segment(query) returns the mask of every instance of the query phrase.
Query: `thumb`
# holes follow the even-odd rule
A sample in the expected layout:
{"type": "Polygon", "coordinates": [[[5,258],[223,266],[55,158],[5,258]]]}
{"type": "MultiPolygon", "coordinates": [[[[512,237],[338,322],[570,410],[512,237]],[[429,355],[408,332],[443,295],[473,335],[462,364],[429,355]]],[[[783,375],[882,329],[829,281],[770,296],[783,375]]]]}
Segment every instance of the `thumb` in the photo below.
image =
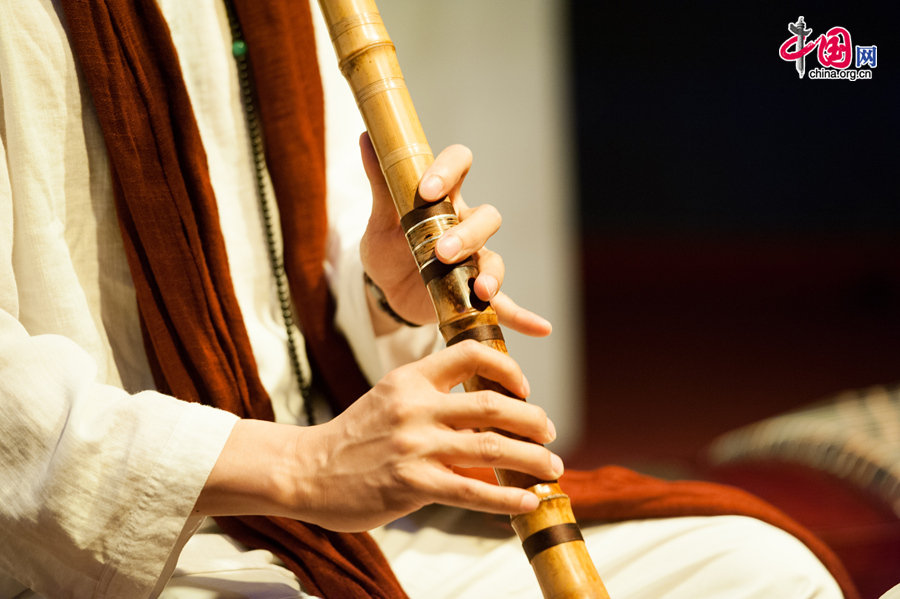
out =
{"type": "Polygon", "coordinates": [[[385,180],[375,151],[367,132],[363,132],[359,139],[360,150],[364,169],[369,181],[373,199],[372,211],[369,226],[384,229],[396,227],[399,223],[399,219],[391,197],[389,189],[385,180]]]}

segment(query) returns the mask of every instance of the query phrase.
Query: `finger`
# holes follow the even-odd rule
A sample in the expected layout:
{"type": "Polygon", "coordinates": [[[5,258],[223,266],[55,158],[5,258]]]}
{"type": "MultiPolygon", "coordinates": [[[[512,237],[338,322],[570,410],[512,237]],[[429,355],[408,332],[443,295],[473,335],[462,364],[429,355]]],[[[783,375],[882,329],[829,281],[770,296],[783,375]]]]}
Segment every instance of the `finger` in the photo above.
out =
{"type": "Polygon", "coordinates": [[[371,223],[381,228],[395,227],[399,222],[399,218],[391,197],[389,189],[385,180],[373,146],[367,132],[363,132],[359,139],[360,150],[363,164],[371,189],[373,200],[372,213],[370,219],[371,223]]]}
{"type": "Polygon", "coordinates": [[[479,467],[502,468],[530,474],[543,480],[554,480],[562,475],[564,469],[562,460],[543,446],[530,442],[510,438],[492,431],[471,434],[457,434],[453,432],[437,433],[432,440],[436,450],[432,455],[443,463],[464,467],[479,467]]]}
{"type": "Polygon", "coordinates": [[[495,252],[483,248],[477,253],[479,274],[475,280],[473,287],[477,296],[484,301],[489,301],[498,293],[503,281],[505,272],[505,266],[502,257],[495,252]]]}
{"type": "Polygon", "coordinates": [[[540,502],[537,496],[532,492],[514,487],[502,487],[453,473],[452,471],[436,468],[427,481],[423,481],[422,485],[433,498],[435,502],[458,507],[497,514],[517,514],[536,510],[540,502]]]}
{"type": "Polygon", "coordinates": [[[471,340],[465,340],[441,351],[426,357],[415,363],[421,374],[427,378],[439,391],[448,392],[453,387],[476,375],[483,377],[498,383],[513,393],[525,398],[530,390],[518,364],[506,354],[471,340]]]}
{"type": "Polygon", "coordinates": [[[419,185],[419,194],[424,199],[433,201],[442,199],[448,195],[455,189],[459,187],[472,165],[472,152],[466,147],[458,144],[450,146],[442,151],[424,174],[419,185]]]}
{"type": "Polygon", "coordinates": [[[452,400],[440,402],[434,409],[434,417],[440,422],[458,430],[490,427],[504,430],[543,443],[551,443],[556,437],[555,428],[541,407],[491,391],[478,391],[453,395],[452,400]]]}
{"type": "Polygon", "coordinates": [[[464,200],[460,191],[456,190],[450,194],[451,201],[453,205],[454,209],[461,220],[468,218],[473,209],[469,207],[464,200]]]}
{"type": "Polygon", "coordinates": [[[549,335],[552,331],[551,323],[537,314],[519,306],[505,293],[499,291],[491,300],[491,305],[495,310],[501,324],[519,332],[530,336],[541,337],[549,335]]]}
{"type": "Polygon", "coordinates": [[[498,210],[492,205],[487,204],[476,207],[469,212],[467,217],[443,235],[436,246],[437,257],[446,263],[456,262],[469,256],[481,249],[489,238],[497,232],[501,225],[502,218],[498,210]]]}

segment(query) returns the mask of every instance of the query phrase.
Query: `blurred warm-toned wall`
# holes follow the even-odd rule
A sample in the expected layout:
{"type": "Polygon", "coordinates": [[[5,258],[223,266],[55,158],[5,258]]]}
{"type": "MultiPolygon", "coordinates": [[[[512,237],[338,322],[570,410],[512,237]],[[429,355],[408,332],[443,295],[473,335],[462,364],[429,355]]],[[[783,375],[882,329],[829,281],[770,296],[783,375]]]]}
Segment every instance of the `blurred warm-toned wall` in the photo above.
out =
{"type": "Polygon", "coordinates": [[[548,317],[555,326],[549,339],[535,340],[511,333],[506,336],[511,354],[520,362],[533,388],[532,400],[546,408],[560,431],[557,451],[573,444],[579,431],[581,365],[580,286],[577,280],[574,172],[564,37],[565,3],[536,0],[456,0],[452,2],[433,0],[380,0],[379,9],[398,50],[401,66],[432,148],[436,152],[450,143],[463,143],[472,148],[476,160],[463,191],[468,204],[492,203],[501,210],[505,224],[490,247],[503,255],[508,270],[504,288],[518,302],[548,317]]]}

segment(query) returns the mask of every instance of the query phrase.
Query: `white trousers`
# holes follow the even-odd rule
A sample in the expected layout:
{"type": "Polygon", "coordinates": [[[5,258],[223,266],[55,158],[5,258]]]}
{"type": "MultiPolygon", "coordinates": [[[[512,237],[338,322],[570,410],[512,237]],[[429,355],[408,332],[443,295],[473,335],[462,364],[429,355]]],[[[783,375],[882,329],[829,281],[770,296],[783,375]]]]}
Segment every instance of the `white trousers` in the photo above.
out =
{"type": "MultiPolygon", "coordinates": [[[[613,599],[836,599],[843,596],[829,573],[805,546],[790,535],[754,519],[736,516],[653,519],[582,527],[588,549],[613,599]]],[[[493,598],[540,599],[541,593],[524,553],[502,518],[443,507],[431,507],[372,532],[411,599],[476,599],[493,598]]],[[[166,599],[218,599],[227,598],[284,599],[305,596],[293,575],[266,551],[242,551],[237,544],[208,527],[188,541],[174,575],[161,596],[166,599]]]]}

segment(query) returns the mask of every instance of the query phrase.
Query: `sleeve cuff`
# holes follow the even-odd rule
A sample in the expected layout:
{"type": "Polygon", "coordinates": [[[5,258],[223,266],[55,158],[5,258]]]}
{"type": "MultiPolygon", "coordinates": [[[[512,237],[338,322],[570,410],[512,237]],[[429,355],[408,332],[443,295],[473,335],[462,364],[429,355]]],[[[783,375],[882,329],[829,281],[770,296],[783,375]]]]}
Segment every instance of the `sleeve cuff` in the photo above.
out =
{"type": "MultiPolygon", "coordinates": [[[[145,480],[145,490],[137,499],[122,528],[120,539],[98,585],[102,596],[117,597],[136,597],[153,596],[160,591],[174,570],[181,548],[203,519],[193,513],[194,505],[238,418],[231,413],[201,405],[178,402],[180,406],[167,438],[160,436],[157,455],[145,480]]],[[[136,398],[143,402],[156,401],[162,404],[175,400],[149,391],[136,398]]],[[[159,405],[160,409],[171,410],[171,406],[159,405]]]]}

